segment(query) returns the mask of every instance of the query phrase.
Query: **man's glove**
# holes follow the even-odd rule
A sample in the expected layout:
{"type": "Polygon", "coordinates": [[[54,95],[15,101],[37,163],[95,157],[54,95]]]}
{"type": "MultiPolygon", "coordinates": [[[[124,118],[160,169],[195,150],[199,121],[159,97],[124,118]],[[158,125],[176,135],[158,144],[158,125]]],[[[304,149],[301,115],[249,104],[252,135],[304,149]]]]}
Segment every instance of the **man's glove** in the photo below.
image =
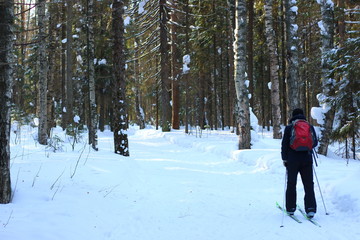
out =
{"type": "Polygon", "coordinates": [[[284,167],[287,167],[287,160],[283,160],[283,163],[284,167]]]}

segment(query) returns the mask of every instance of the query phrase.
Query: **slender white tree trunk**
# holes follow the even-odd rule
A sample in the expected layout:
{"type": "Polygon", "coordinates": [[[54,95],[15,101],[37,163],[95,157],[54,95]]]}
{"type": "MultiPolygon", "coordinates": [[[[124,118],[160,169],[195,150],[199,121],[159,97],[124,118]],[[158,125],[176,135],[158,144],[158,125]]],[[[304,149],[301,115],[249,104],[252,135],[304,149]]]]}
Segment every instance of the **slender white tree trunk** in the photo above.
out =
{"type": "Polygon", "coordinates": [[[235,75],[235,84],[237,99],[238,114],[239,136],[239,149],[250,149],[250,143],[251,139],[250,130],[250,125],[249,94],[247,87],[246,80],[246,40],[247,22],[246,0],[236,0],[236,19],[235,40],[234,49],[235,57],[234,55],[235,75]]]}
{"type": "Polygon", "coordinates": [[[279,89],[279,67],[277,50],[276,43],[275,38],[276,40],[275,33],[273,23],[273,18],[272,13],[273,7],[273,0],[266,0],[264,8],[265,8],[265,18],[266,36],[270,61],[270,67],[271,89],[271,98],[273,126],[273,139],[281,139],[282,137],[280,125],[281,123],[280,96],[279,89]]]}
{"type": "Polygon", "coordinates": [[[94,18],[93,14],[94,10],[94,0],[87,0],[87,31],[88,29],[87,36],[87,45],[88,49],[87,64],[88,84],[89,90],[88,96],[89,100],[89,122],[88,120],[89,128],[89,142],[94,150],[98,150],[97,145],[97,132],[98,116],[96,106],[96,98],[95,91],[96,93],[95,82],[94,56],[95,55],[94,32],[94,18]]]}

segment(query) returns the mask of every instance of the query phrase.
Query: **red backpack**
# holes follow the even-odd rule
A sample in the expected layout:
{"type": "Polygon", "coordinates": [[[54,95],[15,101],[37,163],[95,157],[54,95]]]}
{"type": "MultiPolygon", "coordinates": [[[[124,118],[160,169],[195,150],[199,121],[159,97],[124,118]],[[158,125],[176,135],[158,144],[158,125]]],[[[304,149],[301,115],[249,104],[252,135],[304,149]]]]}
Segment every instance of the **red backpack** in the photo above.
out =
{"type": "Polygon", "coordinates": [[[298,151],[311,151],[313,147],[314,139],[313,141],[313,136],[310,124],[305,120],[301,119],[297,119],[299,120],[294,121],[292,125],[292,127],[290,139],[290,146],[293,150],[298,151]]]}

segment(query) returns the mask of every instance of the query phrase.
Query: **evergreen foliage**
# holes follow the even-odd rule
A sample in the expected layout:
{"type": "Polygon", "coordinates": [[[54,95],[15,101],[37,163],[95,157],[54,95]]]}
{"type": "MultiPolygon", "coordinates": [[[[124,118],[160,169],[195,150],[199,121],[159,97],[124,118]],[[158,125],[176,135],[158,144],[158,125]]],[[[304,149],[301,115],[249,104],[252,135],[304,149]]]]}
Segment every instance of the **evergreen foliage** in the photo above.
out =
{"type": "MultiPolygon", "coordinates": [[[[234,72],[235,8],[235,0],[124,0],[124,42],[126,94],[125,98],[128,117],[127,123],[136,123],[144,128],[146,123],[169,130],[173,127],[170,118],[163,116],[164,111],[168,111],[162,101],[179,106],[175,110],[179,117],[179,125],[186,127],[186,132],[191,133],[191,129],[205,129],[205,125],[212,129],[227,129],[237,126],[234,72]],[[161,62],[160,13],[162,3],[166,12],[167,22],[163,32],[167,36],[162,38],[164,48],[162,52],[169,55],[166,63],[161,62]],[[178,81],[179,99],[174,103],[172,97],[175,77],[178,81]],[[172,76],[172,60],[180,65],[179,73],[172,76]],[[163,85],[161,78],[163,68],[170,82],[163,85]],[[183,63],[184,55],[190,58],[185,70],[183,63]],[[176,20],[170,20],[171,13],[176,13],[176,20]],[[171,46],[176,46],[177,54],[173,53],[171,46]],[[171,26],[176,26],[174,33],[171,26]],[[177,35],[172,43],[172,36],[177,35]]],[[[88,64],[87,5],[89,0],[73,1],[71,28],[66,29],[68,19],[65,0],[55,1],[46,0],[47,56],[49,65],[48,78],[48,124],[50,128],[60,124],[65,130],[72,122],[66,123],[66,66],[68,53],[72,55],[73,110],[71,114],[80,118],[79,124],[90,126],[87,75],[88,64]],[[72,48],[67,51],[65,46],[70,33],[73,39],[72,48]]],[[[272,0],[273,28],[279,66],[278,70],[281,116],[281,123],[286,125],[289,115],[289,101],[298,101],[305,110],[306,115],[309,120],[311,108],[319,105],[316,96],[322,92],[321,69],[322,51],[321,30],[318,24],[322,18],[319,2],[306,0],[290,1],[294,19],[293,28],[297,25],[297,47],[298,60],[294,67],[298,69],[298,79],[293,80],[299,88],[299,99],[289,99],[287,89],[289,83],[287,75],[289,67],[286,63],[289,56],[286,49],[286,14],[283,0],[272,0]]],[[[335,81],[326,102],[336,109],[336,124],[333,129],[332,141],[350,142],[354,153],[358,151],[359,125],[359,43],[360,13],[353,1],[335,3],[334,45],[336,49],[327,55],[332,67],[328,76],[335,81]]],[[[35,4],[25,5],[25,0],[20,0],[15,3],[16,27],[16,38],[14,44],[16,59],[12,101],[13,120],[26,122],[39,115],[39,55],[38,30],[36,22],[35,4]]],[[[253,25],[247,30],[246,49],[247,54],[243,63],[248,78],[250,106],[262,126],[269,129],[274,125],[271,101],[270,59],[266,44],[264,1],[256,0],[247,0],[247,9],[253,9],[246,18],[253,25]]],[[[113,130],[114,118],[114,74],[112,14],[114,10],[111,0],[94,1],[93,23],[94,41],[94,69],[96,112],[98,119],[98,129],[104,131],[107,127],[113,130]]]]}

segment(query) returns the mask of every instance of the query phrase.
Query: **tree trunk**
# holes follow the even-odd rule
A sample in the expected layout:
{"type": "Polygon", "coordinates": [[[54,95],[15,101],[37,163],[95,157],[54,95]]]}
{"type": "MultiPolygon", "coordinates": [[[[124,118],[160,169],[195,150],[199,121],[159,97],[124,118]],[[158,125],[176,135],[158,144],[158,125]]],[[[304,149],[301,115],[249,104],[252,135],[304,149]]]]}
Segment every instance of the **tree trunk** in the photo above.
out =
{"type": "Polygon", "coordinates": [[[0,73],[0,110],[1,108],[0,117],[0,203],[5,204],[9,203],[11,200],[11,189],[10,166],[10,121],[11,99],[13,76],[13,66],[14,62],[12,50],[13,48],[13,44],[14,6],[13,0],[8,0],[0,2],[0,73]]]}
{"type": "Polygon", "coordinates": [[[298,26],[296,23],[297,14],[297,10],[296,1],[290,0],[285,0],[285,9],[286,19],[285,17],[286,25],[286,42],[287,54],[286,58],[287,62],[287,91],[288,95],[287,99],[288,103],[288,107],[292,110],[296,108],[304,108],[305,104],[300,102],[300,94],[299,71],[298,46],[298,36],[297,32],[298,26]]]}
{"type": "MultiPolygon", "coordinates": [[[[190,116],[189,111],[190,94],[189,81],[189,72],[187,71],[184,72],[184,68],[182,77],[183,75],[182,81],[184,82],[185,88],[185,117],[184,121],[185,125],[185,133],[189,133],[190,116]]],[[[189,41],[189,32],[190,28],[189,24],[189,0],[186,0],[185,3],[185,52],[186,54],[190,54],[189,41]]],[[[182,59],[183,61],[183,67],[184,65],[184,59],[182,59]]]]}
{"type": "MultiPolygon", "coordinates": [[[[135,91],[134,89],[135,95],[135,109],[136,113],[137,121],[138,124],[140,129],[144,129],[145,127],[145,113],[141,105],[141,90],[140,92],[141,84],[141,76],[139,68],[138,69],[139,64],[138,60],[135,60],[134,63],[134,73],[135,91]]],[[[136,47],[140,45],[138,41],[135,38],[135,45],[136,43],[135,50],[135,59],[137,59],[139,58],[139,54],[138,53],[139,49],[136,47]]]]}
{"type": "MultiPolygon", "coordinates": [[[[334,15],[332,3],[331,5],[329,1],[323,0],[320,3],[322,18],[322,24],[323,28],[321,29],[322,43],[322,63],[321,61],[322,69],[321,77],[322,81],[322,87],[323,91],[319,99],[320,104],[324,104],[326,99],[330,94],[334,87],[334,83],[333,79],[329,78],[328,74],[331,69],[331,67],[326,56],[326,55],[334,46],[334,40],[333,38],[334,34],[334,30],[333,26],[334,22],[334,15]]],[[[318,150],[319,153],[325,155],[327,154],[330,138],[330,134],[332,130],[334,115],[335,112],[333,108],[327,110],[325,114],[324,123],[321,129],[321,135],[320,144],[318,150]]]]}
{"type": "Polygon", "coordinates": [[[113,91],[114,117],[113,125],[115,153],[119,154],[123,156],[129,156],[128,137],[126,133],[127,127],[127,121],[128,117],[127,114],[126,91],[125,71],[124,36],[124,22],[123,18],[124,6],[124,0],[113,0],[112,26],[114,35],[113,56],[113,60],[114,84],[113,91]]]}
{"type": "Polygon", "coordinates": [[[253,55],[254,30],[253,32],[254,22],[254,0],[248,0],[248,10],[249,20],[248,27],[249,31],[247,33],[247,43],[248,69],[247,69],[249,84],[249,91],[251,95],[251,98],[249,99],[250,105],[254,110],[254,96],[255,98],[254,90],[253,63],[254,59],[253,55]]]}
{"type": "MultiPolygon", "coordinates": [[[[63,41],[62,40],[61,58],[61,112],[62,118],[61,125],[64,130],[67,126],[66,113],[64,110],[66,109],[67,98],[66,91],[66,49],[67,43],[63,41]]],[[[66,23],[66,3],[63,2],[61,7],[62,17],[61,21],[65,22],[66,23]]],[[[62,24],[61,29],[61,39],[63,40],[66,39],[66,28],[67,24],[66,24],[62,24]]]]}
{"type": "Polygon", "coordinates": [[[159,0],[160,14],[160,50],[161,60],[160,64],[161,96],[161,104],[162,114],[161,121],[162,131],[165,132],[170,131],[171,121],[171,114],[170,97],[169,93],[170,89],[169,68],[168,40],[167,27],[167,23],[168,19],[167,16],[168,12],[166,8],[166,0],[159,0]]]}
{"type": "Polygon", "coordinates": [[[46,0],[38,0],[37,4],[38,10],[38,21],[39,33],[38,35],[39,45],[38,49],[39,53],[39,115],[38,138],[38,142],[43,145],[47,145],[48,133],[47,124],[48,126],[47,117],[47,87],[48,61],[47,57],[46,28],[46,23],[45,25],[46,18],[45,14],[46,10],[46,0]]]}
{"type": "Polygon", "coordinates": [[[266,36],[267,42],[270,61],[270,67],[271,89],[271,105],[273,124],[273,139],[281,139],[282,137],[280,125],[281,123],[280,96],[279,91],[279,68],[276,39],[274,29],[272,12],[273,0],[265,0],[265,14],[266,36]]]}
{"type": "Polygon", "coordinates": [[[284,1],[281,1],[280,5],[280,22],[281,22],[280,26],[281,32],[280,36],[281,40],[280,39],[281,46],[280,44],[281,52],[280,62],[281,66],[281,78],[280,83],[281,95],[282,111],[281,109],[282,117],[282,121],[283,125],[287,125],[288,123],[288,118],[287,111],[288,113],[287,106],[287,95],[286,72],[286,43],[285,38],[286,40],[285,16],[284,1]]]}
{"type": "Polygon", "coordinates": [[[94,150],[98,150],[97,145],[97,131],[98,117],[96,103],[96,97],[95,93],[96,89],[95,84],[95,80],[94,57],[95,53],[94,34],[94,18],[93,14],[94,10],[94,0],[87,0],[87,59],[87,69],[88,85],[89,93],[88,91],[89,105],[89,118],[88,122],[89,128],[88,126],[89,132],[89,142],[94,150]]]}
{"type": "Polygon", "coordinates": [[[58,98],[61,94],[61,90],[59,93],[58,89],[61,89],[61,81],[58,81],[59,77],[59,66],[58,62],[59,58],[59,47],[60,47],[58,39],[58,34],[57,25],[60,20],[59,15],[59,6],[54,4],[50,4],[48,8],[49,22],[48,46],[48,50],[51,54],[48,55],[48,60],[49,66],[48,70],[47,97],[47,136],[50,137],[51,128],[56,127],[55,116],[55,103],[60,102],[58,98]]]}
{"type": "MultiPolygon", "coordinates": [[[[178,31],[177,24],[172,24],[171,27],[171,60],[172,64],[171,65],[172,93],[172,129],[180,129],[180,120],[179,116],[180,108],[180,95],[179,82],[181,74],[181,63],[180,58],[181,60],[180,52],[178,46],[178,38],[177,40],[178,31]]],[[[178,10],[173,10],[171,14],[171,18],[172,22],[177,23],[178,21],[178,10]]],[[[176,9],[176,5],[177,1],[174,2],[172,7],[176,9]]]]}
{"type": "Polygon", "coordinates": [[[246,0],[236,0],[236,22],[234,51],[235,53],[234,59],[235,71],[235,84],[237,99],[238,114],[239,134],[239,149],[250,149],[251,136],[250,133],[250,114],[249,105],[248,90],[246,84],[246,68],[245,70],[246,62],[246,37],[247,25],[246,21],[247,17],[246,6],[246,0]]]}
{"type": "Polygon", "coordinates": [[[67,4],[66,9],[67,18],[66,29],[66,80],[65,84],[66,94],[66,112],[64,113],[66,117],[66,123],[65,127],[68,127],[70,123],[71,125],[73,122],[73,101],[74,103],[73,94],[73,53],[72,55],[73,39],[72,27],[73,19],[73,0],[69,0],[65,3],[67,4]]]}

